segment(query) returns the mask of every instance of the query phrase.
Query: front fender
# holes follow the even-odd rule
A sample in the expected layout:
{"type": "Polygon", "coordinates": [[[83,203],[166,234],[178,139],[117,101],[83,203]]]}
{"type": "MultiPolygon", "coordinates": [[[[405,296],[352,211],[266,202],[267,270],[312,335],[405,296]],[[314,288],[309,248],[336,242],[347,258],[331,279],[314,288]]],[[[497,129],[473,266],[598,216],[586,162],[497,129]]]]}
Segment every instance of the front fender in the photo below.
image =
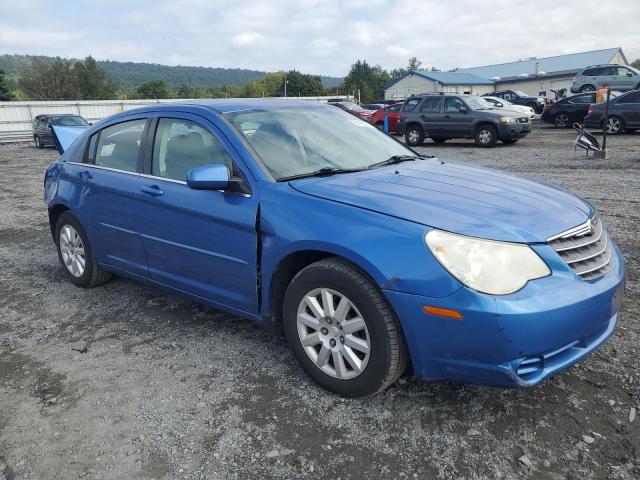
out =
{"type": "Polygon", "coordinates": [[[262,292],[261,301],[263,314],[270,312],[270,293],[274,274],[283,259],[295,252],[312,251],[322,252],[345,258],[366,272],[381,289],[441,298],[451,294],[462,286],[433,257],[424,243],[424,235],[430,229],[426,226],[356,207],[304,194],[283,183],[265,183],[261,191],[260,224],[259,234],[261,253],[262,292]]]}

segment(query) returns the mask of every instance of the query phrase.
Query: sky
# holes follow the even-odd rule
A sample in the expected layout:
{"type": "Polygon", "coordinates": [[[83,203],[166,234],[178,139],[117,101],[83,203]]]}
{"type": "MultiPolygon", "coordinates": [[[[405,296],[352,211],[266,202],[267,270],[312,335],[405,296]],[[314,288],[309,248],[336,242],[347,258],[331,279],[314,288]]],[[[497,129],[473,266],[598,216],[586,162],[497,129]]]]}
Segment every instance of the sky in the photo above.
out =
{"type": "Polygon", "coordinates": [[[33,54],[78,58],[90,55],[97,59],[276,71],[295,69],[307,73],[343,77],[358,58],[388,69],[405,67],[409,58],[415,55],[426,67],[435,66],[441,69],[475,66],[621,46],[629,61],[640,58],[640,0],[617,0],[611,3],[600,0],[493,0],[487,3],[476,0],[269,0],[256,1],[244,0],[111,0],[107,2],[28,0],[0,0],[0,53],[33,54]]]}

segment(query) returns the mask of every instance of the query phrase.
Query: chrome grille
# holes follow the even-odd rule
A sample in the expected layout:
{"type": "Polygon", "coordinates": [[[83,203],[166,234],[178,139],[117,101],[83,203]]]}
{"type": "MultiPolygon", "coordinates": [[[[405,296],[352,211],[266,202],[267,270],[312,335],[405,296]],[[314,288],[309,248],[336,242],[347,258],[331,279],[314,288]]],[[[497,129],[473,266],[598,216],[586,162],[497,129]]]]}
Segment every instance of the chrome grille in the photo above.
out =
{"type": "Polygon", "coordinates": [[[574,272],[584,280],[591,280],[601,277],[607,272],[611,258],[612,248],[607,234],[600,220],[597,216],[586,223],[549,239],[548,243],[560,256],[574,272]]]}

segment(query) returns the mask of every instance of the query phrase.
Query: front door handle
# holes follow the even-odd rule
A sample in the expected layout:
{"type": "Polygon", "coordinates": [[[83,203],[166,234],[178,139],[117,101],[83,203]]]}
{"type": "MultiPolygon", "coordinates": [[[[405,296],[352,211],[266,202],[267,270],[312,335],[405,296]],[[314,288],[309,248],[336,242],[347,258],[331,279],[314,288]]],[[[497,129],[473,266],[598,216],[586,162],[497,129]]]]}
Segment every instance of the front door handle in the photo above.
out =
{"type": "Polygon", "coordinates": [[[153,196],[159,196],[163,195],[164,192],[156,185],[152,185],[150,186],[141,186],[140,189],[143,192],[153,196]]]}
{"type": "Polygon", "coordinates": [[[77,173],[77,175],[82,181],[92,179],[92,175],[91,174],[88,170],[84,170],[77,173]]]}

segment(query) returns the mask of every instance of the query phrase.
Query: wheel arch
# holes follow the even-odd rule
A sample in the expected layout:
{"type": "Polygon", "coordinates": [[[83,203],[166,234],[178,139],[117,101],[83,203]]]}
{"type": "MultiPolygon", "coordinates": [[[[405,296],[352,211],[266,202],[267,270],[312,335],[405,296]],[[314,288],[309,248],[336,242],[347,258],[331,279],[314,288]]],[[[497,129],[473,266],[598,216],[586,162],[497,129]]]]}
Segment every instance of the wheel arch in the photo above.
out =
{"type": "Polygon", "coordinates": [[[382,288],[386,283],[385,276],[368,262],[352,252],[346,252],[326,246],[302,248],[291,251],[281,258],[271,272],[263,294],[263,311],[265,315],[274,326],[279,330],[282,320],[282,311],[284,295],[288,286],[297,273],[306,267],[320,260],[333,257],[345,261],[364,275],[378,288],[382,288]]]}
{"type": "Polygon", "coordinates": [[[51,204],[48,208],[49,227],[50,226],[51,233],[55,241],[55,229],[59,218],[62,213],[71,209],[68,206],[60,203],[52,205],[51,204]]]}

